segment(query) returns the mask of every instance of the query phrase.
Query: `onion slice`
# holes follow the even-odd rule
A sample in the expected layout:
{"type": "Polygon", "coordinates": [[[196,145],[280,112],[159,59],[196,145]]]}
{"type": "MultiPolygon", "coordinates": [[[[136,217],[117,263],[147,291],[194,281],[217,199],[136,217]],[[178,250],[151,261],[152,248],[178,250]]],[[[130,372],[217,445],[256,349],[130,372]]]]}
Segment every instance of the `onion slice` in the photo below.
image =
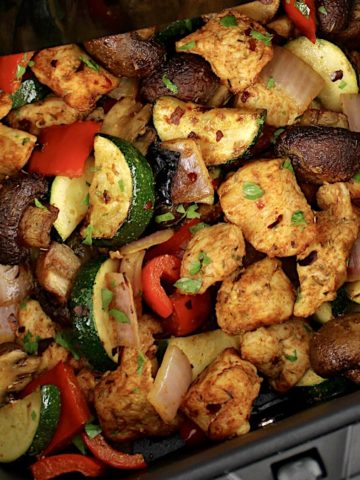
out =
{"type": "Polygon", "coordinates": [[[17,266],[0,265],[0,306],[16,303],[26,297],[33,288],[33,280],[30,271],[24,266],[17,266]]]}
{"type": "Polygon", "coordinates": [[[358,236],[358,237],[353,245],[350,255],[349,260],[347,272],[347,282],[352,282],[359,281],[360,279],[360,236],[358,236]]]}
{"type": "Polygon", "coordinates": [[[17,320],[18,308],[18,304],[14,304],[6,306],[0,306],[0,345],[7,342],[11,342],[15,341],[15,335],[17,328],[18,324],[17,320]]]}
{"type": "Polygon", "coordinates": [[[281,88],[302,108],[306,109],[314,98],[318,96],[325,83],[321,76],[302,60],[285,48],[275,46],[273,59],[269,62],[261,72],[261,77],[267,86],[271,77],[277,86],[281,88]]]}
{"type": "Polygon", "coordinates": [[[132,254],[124,255],[121,262],[120,267],[120,272],[128,279],[130,283],[132,288],[132,292],[138,317],[142,316],[142,267],[144,258],[146,251],[142,250],[132,254]]]}
{"type": "Polygon", "coordinates": [[[121,247],[119,251],[120,255],[126,255],[135,253],[152,247],[153,246],[163,243],[170,239],[174,234],[174,229],[166,229],[164,230],[160,230],[153,233],[138,240],[132,242],[122,247],[121,247]]]}
{"type": "Polygon", "coordinates": [[[350,130],[356,132],[360,132],[360,94],[342,94],[341,97],[343,112],[347,117],[349,122],[349,126],[350,130]]]}
{"type": "Polygon", "coordinates": [[[172,345],[167,348],[161,365],[158,371],[153,385],[147,397],[148,400],[152,405],[165,423],[170,423],[175,419],[178,409],[192,381],[192,370],[191,365],[187,357],[182,350],[174,345],[172,345]]]}
{"type": "Polygon", "coordinates": [[[133,291],[130,283],[126,276],[121,273],[108,273],[106,276],[106,282],[109,289],[113,294],[111,302],[109,306],[109,315],[111,320],[111,324],[113,328],[113,345],[116,347],[120,346],[129,347],[140,348],[139,330],[136,310],[134,302],[133,291]]]}

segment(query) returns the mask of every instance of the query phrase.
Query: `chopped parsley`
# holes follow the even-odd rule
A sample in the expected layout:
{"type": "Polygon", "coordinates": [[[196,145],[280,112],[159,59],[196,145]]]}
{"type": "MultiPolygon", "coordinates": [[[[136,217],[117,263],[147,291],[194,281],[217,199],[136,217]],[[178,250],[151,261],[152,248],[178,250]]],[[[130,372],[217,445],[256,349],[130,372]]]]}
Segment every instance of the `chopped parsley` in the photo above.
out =
{"type": "Polygon", "coordinates": [[[199,291],[202,285],[202,281],[197,279],[192,279],[184,277],[178,280],[174,285],[174,286],[182,291],[182,292],[190,294],[197,294],[199,291]]]}
{"type": "Polygon", "coordinates": [[[124,182],[121,178],[118,182],[118,186],[121,192],[124,192],[125,188],[124,182]]]}
{"type": "Polygon", "coordinates": [[[190,227],[189,229],[190,231],[193,235],[204,228],[208,227],[208,223],[207,225],[205,222],[201,222],[197,224],[190,227]]]}
{"type": "Polygon", "coordinates": [[[85,431],[89,438],[93,439],[94,438],[102,432],[102,430],[100,426],[90,422],[85,425],[85,431]]]}
{"type": "Polygon", "coordinates": [[[90,202],[90,199],[89,192],[84,198],[82,201],[82,205],[89,206],[90,202]]]}
{"type": "Polygon", "coordinates": [[[162,81],[166,88],[170,91],[175,94],[177,94],[179,90],[176,84],[171,81],[165,73],[162,78],[162,81]]]}
{"type": "Polygon", "coordinates": [[[288,159],[286,159],[283,163],[281,167],[282,169],[286,169],[290,171],[292,173],[294,173],[294,171],[291,161],[288,159]]]}
{"type": "Polygon", "coordinates": [[[143,370],[145,363],[146,360],[143,354],[143,353],[140,352],[138,355],[137,360],[137,373],[138,375],[142,375],[143,370]]]}
{"type": "Polygon", "coordinates": [[[250,36],[255,39],[262,42],[267,46],[269,46],[271,45],[271,41],[273,37],[274,36],[269,33],[263,34],[257,31],[257,30],[253,30],[250,32],[250,36]]]}
{"type": "Polygon", "coordinates": [[[38,353],[39,342],[40,338],[39,336],[34,336],[31,332],[27,332],[23,340],[23,345],[24,349],[29,355],[38,353]]]}
{"type": "Polygon", "coordinates": [[[325,7],[323,6],[321,6],[318,8],[318,12],[323,15],[327,15],[328,13],[325,7]]]}
{"type": "Polygon", "coordinates": [[[128,316],[122,311],[118,309],[112,309],[109,311],[109,315],[114,318],[117,322],[124,324],[130,324],[130,320],[128,316]]]}
{"type": "Polygon", "coordinates": [[[227,15],[229,16],[224,16],[224,17],[220,19],[220,24],[225,27],[234,27],[238,26],[237,20],[235,16],[231,15],[227,15]]]}
{"type": "Polygon", "coordinates": [[[85,245],[90,246],[92,245],[92,236],[94,228],[90,223],[85,230],[85,237],[83,241],[81,242],[85,245]]]}
{"type": "Polygon", "coordinates": [[[31,413],[31,419],[34,421],[36,421],[37,417],[37,415],[35,411],[33,410],[31,413]]]}
{"type": "Polygon", "coordinates": [[[272,89],[275,87],[275,81],[273,77],[271,75],[268,79],[267,84],[267,89],[271,90],[272,89]]]}
{"type": "Polygon", "coordinates": [[[18,63],[16,70],[16,80],[20,80],[25,73],[26,72],[26,68],[23,65],[19,64],[18,63]]]}
{"type": "Polygon", "coordinates": [[[39,200],[35,198],[34,203],[36,208],[47,210],[47,209],[39,200]]]}
{"type": "Polygon", "coordinates": [[[175,218],[175,216],[170,212],[168,212],[163,214],[155,216],[155,222],[158,223],[162,223],[174,220],[175,218]]]}
{"type": "Polygon", "coordinates": [[[110,290],[106,288],[102,288],[101,290],[102,308],[104,311],[108,310],[110,304],[113,298],[113,292],[110,290]]]}
{"type": "Polygon", "coordinates": [[[80,60],[89,68],[97,72],[101,71],[100,70],[100,66],[92,59],[88,57],[82,56],[80,56],[80,60]]]}
{"type": "Polygon", "coordinates": [[[25,137],[22,141],[22,145],[25,145],[30,142],[30,138],[29,137],[25,137]]]}
{"type": "Polygon", "coordinates": [[[344,89],[346,88],[347,84],[348,83],[344,80],[341,80],[341,81],[338,86],[338,88],[343,90],[344,89]]]}
{"type": "Polygon", "coordinates": [[[73,438],[72,443],[83,455],[86,455],[87,453],[87,449],[84,442],[81,437],[80,435],[77,435],[73,438]]]}
{"type": "Polygon", "coordinates": [[[71,353],[75,360],[79,360],[80,356],[77,349],[74,336],[72,332],[68,330],[63,330],[58,332],[57,332],[55,336],[55,342],[67,350],[71,353]]]}
{"type": "Polygon", "coordinates": [[[198,206],[197,204],[192,204],[194,205],[190,205],[186,212],[186,218],[191,219],[200,218],[200,213],[197,212],[198,206]]]}
{"type": "Polygon", "coordinates": [[[195,41],[191,41],[179,47],[178,50],[184,51],[192,49],[196,47],[196,43],[195,41]]]}
{"type": "Polygon", "coordinates": [[[28,300],[29,302],[29,297],[25,297],[25,298],[21,300],[19,306],[20,310],[25,310],[27,308],[28,300]]]}
{"type": "Polygon", "coordinates": [[[294,350],[292,355],[285,354],[285,358],[289,361],[293,363],[297,361],[298,359],[297,352],[298,351],[294,350]]]}
{"type": "Polygon", "coordinates": [[[307,223],[303,212],[301,211],[298,211],[294,212],[291,218],[291,223],[296,226],[298,226],[303,225],[307,223]]]}
{"type": "Polygon", "coordinates": [[[243,185],[243,193],[245,198],[249,200],[255,200],[261,198],[264,194],[264,192],[260,186],[255,183],[251,182],[245,182],[243,185]]]}
{"type": "Polygon", "coordinates": [[[31,60],[32,61],[29,61],[28,65],[29,67],[33,67],[35,64],[35,62],[31,60]]]}
{"type": "Polygon", "coordinates": [[[208,265],[212,263],[211,259],[205,252],[201,251],[202,252],[199,252],[197,260],[194,261],[191,265],[189,270],[189,274],[191,275],[195,275],[201,271],[203,267],[208,265]]]}
{"type": "Polygon", "coordinates": [[[271,141],[272,144],[276,144],[278,138],[285,130],[285,128],[278,128],[278,129],[274,131],[271,141]]]}
{"type": "Polygon", "coordinates": [[[178,213],[185,214],[186,212],[185,208],[181,203],[177,208],[176,210],[178,213]]]}
{"type": "Polygon", "coordinates": [[[360,183],[360,172],[356,173],[352,178],[353,179],[355,183],[360,183]]]}
{"type": "Polygon", "coordinates": [[[306,4],[304,0],[295,0],[295,8],[300,11],[300,12],[304,17],[309,18],[310,16],[310,9],[308,5],[306,4]]]}

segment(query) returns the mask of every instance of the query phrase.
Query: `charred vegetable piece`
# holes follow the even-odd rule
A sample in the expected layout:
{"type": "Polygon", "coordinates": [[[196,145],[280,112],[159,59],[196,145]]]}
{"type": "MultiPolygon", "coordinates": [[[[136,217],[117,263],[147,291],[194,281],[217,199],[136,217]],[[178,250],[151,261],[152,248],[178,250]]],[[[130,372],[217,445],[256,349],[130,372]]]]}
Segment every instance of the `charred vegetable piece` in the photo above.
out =
{"type": "Polygon", "coordinates": [[[324,325],[313,337],[310,346],[310,359],[312,367],[316,373],[324,377],[330,377],[339,374],[360,369],[360,314],[351,314],[332,320],[324,325]]]}
{"type": "Polygon", "coordinates": [[[50,243],[50,231],[58,215],[59,210],[53,206],[45,206],[39,201],[36,206],[29,206],[24,213],[20,222],[19,235],[23,244],[28,247],[41,248],[48,248],[50,243]]]}
{"type": "Polygon", "coordinates": [[[111,72],[116,76],[139,77],[144,77],[148,76],[159,67],[164,60],[165,56],[165,48],[160,44],[152,40],[145,40],[139,36],[138,32],[126,33],[128,34],[115,35],[87,41],[84,45],[87,50],[96,60],[100,62],[111,72]]]}
{"type": "Polygon", "coordinates": [[[172,206],[172,201],[171,191],[172,189],[172,183],[177,171],[180,158],[180,153],[162,147],[161,144],[155,144],[150,147],[147,157],[151,164],[154,173],[155,183],[156,205],[165,205],[172,206]]]}
{"type": "Polygon", "coordinates": [[[146,101],[153,102],[159,97],[167,95],[173,95],[184,101],[190,101],[202,104],[206,104],[214,94],[219,84],[219,80],[212,71],[211,67],[205,60],[198,56],[186,54],[177,54],[149,77],[142,82],[141,94],[146,101]]]}
{"type": "Polygon", "coordinates": [[[199,17],[195,18],[189,19],[183,19],[175,21],[167,25],[162,29],[155,35],[155,40],[160,43],[165,44],[169,48],[173,47],[174,42],[191,33],[199,28],[204,25],[204,21],[199,17]]]}
{"type": "Polygon", "coordinates": [[[48,192],[48,186],[46,180],[38,175],[30,175],[21,172],[17,176],[9,178],[3,182],[0,191],[0,263],[14,265],[21,263],[26,258],[27,250],[19,241],[19,227],[22,215],[26,209],[36,198],[39,199],[48,192]]]}
{"type": "Polygon", "coordinates": [[[321,184],[325,182],[333,183],[346,181],[351,179],[354,175],[360,171],[360,133],[350,131],[345,129],[319,126],[292,126],[286,130],[286,132],[279,140],[276,149],[278,154],[284,156],[289,156],[298,178],[306,182],[321,184]]]}
{"type": "Polygon", "coordinates": [[[348,25],[350,18],[351,7],[352,2],[348,0],[317,0],[316,3],[318,13],[317,16],[321,32],[325,34],[337,33],[343,31],[348,25]]]}
{"type": "MultiPolygon", "coordinates": [[[[347,28],[331,35],[331,37],[335,42],[345,46],[352,49],[360,49],[360,0],[355,0],[353,1],[349,1],[350,5],[352,3],[349,22],[347,28]]],[[[330,0],[329,3],[337,3],[330,0]]],[[[340,2],[341,4],[344,2],[340,2]]]]}

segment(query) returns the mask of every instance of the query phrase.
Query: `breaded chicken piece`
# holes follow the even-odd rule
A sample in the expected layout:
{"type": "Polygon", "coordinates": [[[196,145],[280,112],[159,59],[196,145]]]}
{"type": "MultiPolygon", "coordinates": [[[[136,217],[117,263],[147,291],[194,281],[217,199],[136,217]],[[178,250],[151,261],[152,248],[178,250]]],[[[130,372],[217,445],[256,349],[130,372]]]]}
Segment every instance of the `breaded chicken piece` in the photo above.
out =
{"type": "Polygon", "coordinates": [[[0,176],[14,175],[24,167],[30,157],[36,142],[36,137],[26,132],[8,127],[0,123],[0,176]]]}
{"type": "Polygon", "coordinates": [[[279,325],[274,325],[266,328],[262,327],[252,332],[248,332],[244,334],[240,341],[241,347],[241,357],[255,365],[258,370],[269,379],[271,386],[277,391],[283,393],[296,385],[310,367],[309,352],[309,344],[311,337],[311,328],[302,319],[293,319],[279,325]]]}
{"type": "Polygon", "coordinates": [[[95,406],[104,435],[111,440],[116,441],[132,440],[145,436],[168,436],[178,428],[179,421],[177,417],[171,424],[166,425],[146,398],[154,382],[152,361],[157,350],[153,344],[153,333],[162,331],[159,323],[149,317],[143,317],[139,323],[140,337],[143,353],[129,347],[124,347],[121,358],[121,364],[115,372],[110,372],[104,375],[95,388],[95,406]],[[151,338],[151,345],[148,344],[151,338]]]}
{"type": "Polygon", "coordinates": [[[96,101],[103,95],[118,87],[119,80],[94,62],[84,51],[74,44],[71,44],[42,50],[33,58],[34,63],[32,70],[41,83],[45,84],[50,88],[59,96],[63,98],[68,105],[82,112],[86,112],[95,106],[96,101]]]}
{"type": "Polygon", "coordinates": [[[31,299],[24,302],[19,310],[18,317],[18,337],[22,339],[29,333],[35,337],[39,337],[39,339],[45,339],[54,338],[56,334],[56,324],[51,319],[43,310],[39,302],[31,299]]]}
{"type": "Polygon", "coordinates": [[[219,281],[221,281],[238,269],[242,264],[242,259],[245,254],[245,244],[241,230],[239,227],[229,224],[222,223],[203,229],[197,232],[190,241],[186,249],[181,266],[181,277],[201,280],[201,286],[198,293],[203,293],[212,285],[219,281]]]}
{"type": "Polygon", "coordinates": [[[290,161],[286,159],[275,159],[273,160],[258,160],[245,165],[223,183],[218,191],[222,208],[228,220],[241,227],[244,237],[257,250],[266,254],[270,257],[286,257],[296,255],[304,251],[315,238],[316,230],[313,213],[297,183],[294,175],[288,167],[290,161]]]}
{"type": "Polygon", "coordinates": [[[95,397],[95,388],[97,383],[97,379],[93,371],[85,367],[79,371],[79,372],[76,376],[80,387],[86,399],[89,404],[93,404],[95,397]]]}
{"type": "Polygon", "coordinates": [[[317,203],[323,211],[316,213],[317,225],[317,237],[297,259],[297,270],[300,282],[300,288],[294,310],[294,316],[307,317],[313,314],[322,303],[334,300],[338,290],[346,280],[347,274],[347,262],[353,245],[357,237],[359,228],[357,217],[352,207],[349,191],[344,183],[322,185],[317,194],[317,203]]]}
{"type": "Polygon", "coordinates": [[[295,296],[291,282],[282,270],[280,261],[276,259],[265,258],[249,266],[239,279],[234,281],[230,279],[225,280],[219,290],[217,298],[216,310],[217,322],[223,331],[231,335],[237,335],[244,331],[253,330],[261,326],[277,324],[288,320],[292,315],[295,300],[295,296]]]}
{"type": "Polygon", "coordinates": [[[4,92],[0,92],[0,119],[1,119],[7,115],[10,111],[12,108],[12,100],[10,95],[4,92]]]}
{"type": "Polygon", "coordinates": [[[58,125],[71,124],[83,118],[83,114],[70,106],[61,98],[50,95],[46,99],[30,104],[26,105],[10,113],[7,118],[10,125],[15,128],[19,128],[29,132],[35,135],[39,134],[42,128],[58,125]]]}
{"type": "Polygon", "coordinates": [[[231,9],[213,16],[204,26],[193,33],[183,38],[176,43],[176,51],[197,54],[203,57],[210,63],[213,70],[220,79],[228,82],[231,89],[235,92],[242,91],[252,84],[266,64],[272,59],[273,51],[271,44],[271,36],[262,25],[233,9],[231,9]]]}
{"type": "Polygon", "coordinates": [[[42,354],[40,358],[40,363],[38,369],[38,373],[50,370],[56,366],[60,362],[66,362],[70,359],[70,354],[68,350],[53,341],[46,349],[42,354]]]}
{"type": "Polygon", "coordinates": [[[221,440],[245,434],[250,430],[249,419],[253,402],[259,393],[261,380],[258,376],[255,367],[249,362],[242,360],[236,349],[228,348],[221,353],[200,375],[187,392],[181,407],[182,411],[193,421],[213,440],[221,440]]]}

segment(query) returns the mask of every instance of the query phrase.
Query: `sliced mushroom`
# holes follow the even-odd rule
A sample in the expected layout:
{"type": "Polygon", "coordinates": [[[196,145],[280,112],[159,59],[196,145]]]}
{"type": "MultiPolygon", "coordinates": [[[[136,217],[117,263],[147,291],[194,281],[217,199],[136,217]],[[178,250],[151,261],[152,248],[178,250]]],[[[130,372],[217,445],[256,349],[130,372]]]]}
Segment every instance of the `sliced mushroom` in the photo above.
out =
{"type": "Polygon", "coordinates": [[[349,23],[351,10],[353,1],[351,0],[317,0],[316,4],[317,4],[319,27],[322,33],[327,34],[342,32],[344,30],[345,30],[349,23]]]}
{"type": "Polygon", "coordinates": [[[53,225],[58,216],[59,208],[49,205],[43,208],[38,208],[30,205],[25,211],[20,222],[19,229],[19,236],[21,239],[22,244],[28,247],[43,248],[48,248],[50,241],[50,232],[53,225]]]}
{"type": "Polygon", "coordinates": [[[277,154],[290,157],[298,179],[315,184],[321,184],[324,182],[333,183],[347,181],[351,179],[356,173],[360,171],[360,133],[351,131],[341,128],[336,128],[320,126],[292,126],[287,129],[285,133],[281,136],[277,145],[277,154]]]}
{"type": "Polygon", "coordinates": [[[27,250],[21,243],[19,236],[19,225],[24,212],[29,205],[37,198],[42,196],[48,192],[48,185],[46,179],[37,175],[26,174],[21,172],[17,175],[9,178],[3,182],[0,191],[0,264],[15,265],[19,264],[26,258],[27,250]]]}
{"type": "MultiPolygon", "coordinates": [[[[336,33],[329,34],[329,39],[347,47],[353,49],[360,49],[360,0],[355,0],[351,1],[349,0],[345,3],[352,3],[352,6],[350,14],[350,18],[348,26],[344,29],[336,33]]],[[[337,3],[333,0],[328,0],[329,3],[337,3]]]]}
{"type": "Polygon", "coordinates": [[[310,360],[312,367],[316,373],[323,377],[330,377],[342,373],[347,374],[348,378],[360,384],[360,313],[355,313],[334,319],[325,324],[313,337],[310,346],[310,360]]]}
{"type": "Polygon", "coordinates": [[[33,375],[37,370],[40,360],[38,357],[30,357],[14,343],[5,343],[0,345],[0,403],[3,402],[8,394],[20,391],[32,380],[33,375]]]}

